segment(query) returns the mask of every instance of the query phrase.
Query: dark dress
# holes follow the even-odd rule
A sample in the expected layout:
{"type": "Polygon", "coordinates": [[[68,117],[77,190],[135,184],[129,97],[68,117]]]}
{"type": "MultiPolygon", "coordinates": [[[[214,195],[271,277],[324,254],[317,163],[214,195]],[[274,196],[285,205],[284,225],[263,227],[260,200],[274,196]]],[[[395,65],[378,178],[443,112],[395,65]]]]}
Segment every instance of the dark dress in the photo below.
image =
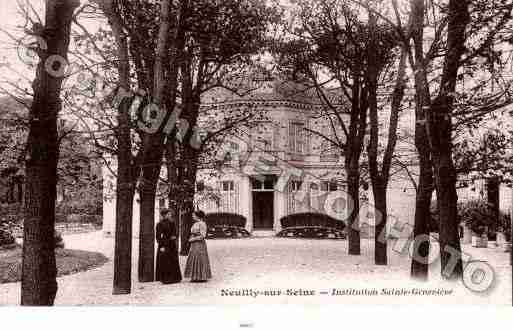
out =
{"type": "Polygon", "coordinates": [[[172,237],[176,237],[176,229],[174,223],[166,220],[158,222],[156,229],[156,239],[158,244],[158,248],[156,266],[156,280],[166,284],[181,282],[182,278],[180,269],[177,245],[176,244],[176,240],[171,239],[172,237]]]}

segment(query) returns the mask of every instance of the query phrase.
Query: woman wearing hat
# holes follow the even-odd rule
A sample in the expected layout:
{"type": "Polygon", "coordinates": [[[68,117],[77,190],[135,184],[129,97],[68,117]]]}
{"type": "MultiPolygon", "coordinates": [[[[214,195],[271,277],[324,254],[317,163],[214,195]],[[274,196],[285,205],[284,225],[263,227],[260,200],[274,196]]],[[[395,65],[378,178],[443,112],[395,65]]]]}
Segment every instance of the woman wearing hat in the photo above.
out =
{"type": "Polygon", "coordinates": [[[184,273],[184,277],[191,278],[191,282],[204,282],[212,277],[207,248],[205,240],[207,232],[207,226],[204,221],[205,217],[205,212],[198,210],[193,213],[193,219],[194,223],[191,228],[191,233],[189,241],[191,245],[184,273]]]}
{"type": "Polygon", "coordinates": [[[156,268],[156,280],[166,284],[177,283],[181,281],[182,277],[180,269],[178,254],[176,227],[168,209],[161,210],[161,219],[157,225],[156,230],[156,238],[158,245],[156,268]]]}

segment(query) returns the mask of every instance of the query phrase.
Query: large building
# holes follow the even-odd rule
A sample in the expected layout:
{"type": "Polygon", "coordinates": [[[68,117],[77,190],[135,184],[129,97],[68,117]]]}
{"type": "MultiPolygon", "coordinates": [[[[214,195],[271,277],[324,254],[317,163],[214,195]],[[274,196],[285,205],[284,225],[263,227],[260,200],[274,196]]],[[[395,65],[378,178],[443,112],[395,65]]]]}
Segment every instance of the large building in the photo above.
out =
{"type": "MultiPolygon", "coordinates": [[[[265,113],[259,119],[238,129],[219,148],[216,157],[224,163],[221,169],[203,168],[198,171],[195,201],[196,207],[208,212],[227,212],[239,214],[246,218],[246,229],[250,232],[258,231],[277,232],[281,230],[281,219],[286,215],[303,212],[316,212],[325,213],[343,221],[349,213],[352,203],[346,192],[344,161],[340,148],[327,141],[326,137],[332,141],[343,140],[336,120],[331,121],[323,108],[323,104],[312,90],[300,84],[275,80],[266,82],[245,96],[216,91],[202,98],[203,108],[213,108],[219,113],[226,113],[233,109],[248,107],[265,113]]],[[[415,177],[415,152],[411,143],[399,143],[397,147],[398,153],[404,155],[411,154],[413,162],[404,169],[398,168],[394,169],[388,192],[388,203],[389,225],[400,228],[406,224],[413,225],[415,202],[415,187],[412,181],[415,177]]],[[[363,222],[374,223],[371,189],[363,190],[360,199],[362,206],[360,215],[363,222]]],[[[105,197],[104,210],[104,232],[114,233],[115,199],[105,197]]],[[[414,127],[413,111],[402,116],[399,130],[408,131],[414,127]]],[[[105,190],[112,194],[114,185],[112,167],[104,172],[104,181],[110,188],[105,190]]],[[[138,233],[139,208],[137,195],[134,204],[134,235],[138,233]]],[[[344,102],[333,97],[334,93],[326,92],[332,103],[340,107],[342,116],[349,117],[344,113],[344,102]]],[[[510,199],[509,190],[502,189],[501,207],[505,209],[510,199]]],[[[156,203],[156,210],[168,204],[163,198],[156,203]]],[[[462,198],[471,198],[472,192],[461,190],[462,198]]],[[[362,180],[370,183],[366,174],[362,171],[362,180]]],[[[372,235],[372,231],[365,231],[363,235],[372,235]]]]}

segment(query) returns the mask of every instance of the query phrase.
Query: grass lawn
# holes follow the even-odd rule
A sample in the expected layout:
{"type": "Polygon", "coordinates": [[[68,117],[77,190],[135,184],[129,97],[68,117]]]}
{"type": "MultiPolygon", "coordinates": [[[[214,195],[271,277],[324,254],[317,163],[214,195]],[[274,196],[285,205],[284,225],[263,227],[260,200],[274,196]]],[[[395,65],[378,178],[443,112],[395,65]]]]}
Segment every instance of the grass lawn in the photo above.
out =
{"type": "MultiPolygon", "coordinates": [[[[61,249],[56,249],[57,272],[57,276],[60,276],[72,274],[95,268],[104,264],[108,261],[107,257],[100,253],[77,250],[61,249]]],[[[16,249],[0,251],[0,284],[21,281],[22,265],[22,249],[19,247],[15,248],[16,249]]]]}

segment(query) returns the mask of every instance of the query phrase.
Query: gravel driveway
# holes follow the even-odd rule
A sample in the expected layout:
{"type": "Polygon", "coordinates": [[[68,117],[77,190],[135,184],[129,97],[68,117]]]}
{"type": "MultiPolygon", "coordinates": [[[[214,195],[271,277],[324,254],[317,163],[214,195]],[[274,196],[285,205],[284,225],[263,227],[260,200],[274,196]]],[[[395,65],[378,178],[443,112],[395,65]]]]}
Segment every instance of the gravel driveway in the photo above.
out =
{"type": "MultiPolygon", "coordinates": [[[[165,285],[158,283],[137,283],[137,240],[134,240],[133,290],[131,295],[112,296],[113,250],[113,239],[103,237],[101,231],[92,233],[64,236],[67,248],[101,252],[111,259],[102,267],[85,272],[58,278],[59,290],[55,305],[191,305],[290,304],[486,304],[511,305],[511,268],[507,254],[496,248],[476,249],[464,246],[465,252],[471,255],[473,259],[486,260],[494,268],[497,280],[494,288],[487,294],[473,294],[460,283],[448,283],[440,281],[435,262],[431,268],[431,280],[427,283],[414,282],[408,279],[410,261],[409,257],[401,255],[390,249],[388,267],[373,265],[373,241],[362,239],[362,256],[347,256],[347,241],[286,239],[282,238],[258,238],[227,240],[211,240],[207,241],[213,272],[213,279],[206,283],[191,283],[186,280],[179,284],[165,285]]],[[[0,305],[12,305],[19,304],[20,287],[18,283],[0,285],[0,305]]],[[[186,257],[181,257],[182,271],[186,257]]]]}

